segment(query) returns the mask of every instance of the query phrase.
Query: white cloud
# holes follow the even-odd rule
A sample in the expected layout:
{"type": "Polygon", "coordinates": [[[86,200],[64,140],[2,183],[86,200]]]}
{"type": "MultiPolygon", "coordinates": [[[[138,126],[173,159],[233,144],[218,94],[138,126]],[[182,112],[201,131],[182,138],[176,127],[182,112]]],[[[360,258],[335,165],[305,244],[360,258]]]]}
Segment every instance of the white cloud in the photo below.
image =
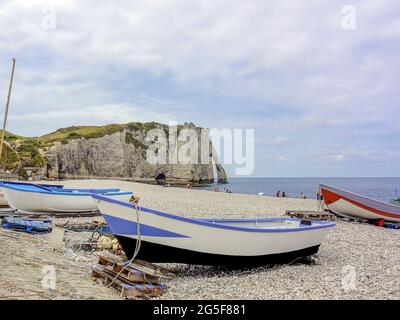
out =
{"type": "MultiPolygon", "coordinates": [[[[172,119],[171,115],[150,111],[146,111],[146,108],[129,105],[110,105],[102,105],[90,106],[83,109],[75,109],[50,111],[46,110],[39,112],[16,114],[18,115],[10,115],[10,121],[28,125],[32,122],[47,128],[47,132],[62,127],[73,125],[89,125],[98,124],[102,125],[114,123],[141,122],[149,122],[153,121],[163,123],[167,123],[172,119]]],[[[38,131],[39,135],[43,133],[38,131]]]]}
{"type": "Polygon", "coordinates": [[[277,147],[287,145],[289,144],[289,138],[281,136],[277,136],[272,138],[267,137],[263,135],[261,136],[257,136],[259,145],[260,144],[269,147],[277,147]]]}
{"type": "Polygon", "coordinates": [[[337,154],[333,155],[329,155],[325,157],[325,159],[335,161],[343,161],[347,158],[342,154],[337,154]]]}
{"type": "Polygon", "coordinates": [[[273,139],[272,138],[271,144],[274,145],[278,146],[280,145],[284,145],[288,143],[289,141],[290,140],[286,137],[279,136],[277,137],[273,139]]]}
{"type": "MultiPolygon", "coordinates": [[[[359,46],[387,38],[400,35],[400,25],[393,18],[386,21],[376,21],[378,17],[384,17],[397,6],[386,0],[377,7],[374,0],[365,1],[356,5],[360,27],[351,34],[340,28],[342,2],[333,0],[329,4],[311,0],[307,5],[294,1],[277,1],[269,3],[262,1],[243,2],[234,6],[228,0],[195,2],[181,1],[125,1],[101,3],[93,0],[81,1],[40,1],[31,2],[27,6],[25,1],[6,1],[0,12],[0,35],[5,40],[1,46],[6,52],[9,45],[18,50],[45,50],[58,59],[75,61],[76,69],[71,71],[76,78],[82,75],[96,79],[95,68],[111,64],[134,70],[145,70],[155,75],[169,74],[183,90],[212,91],[231,96],[257,97],[269,101],[296,105],[317,117],[326,118],[327,113],[335,121],[342,121],[352,108],[365,108],[376,115],[378,108],[391,108],[382,104],[371,106],[371,93],[383,95],[394,87],[388,81],[384,87],[377,79],[396,80],[398,73],[395,68],[385,68],[385,64],[398,61],[395,52],[385,51],[385,60],[377,50],[370,51],[359,46]],[[57,13],[57,30],[50,32],[41,29],[42,8],[47,4],[55,5],[57,13]]],[[[366,112],[357,116],[360,122],[366,117],[366,112]]]]}
{"type": "Polygon", "coordinates": [[[286,161],[287,159],[287,157],[285,156],[268,155],[267,155],[266,158],[267,160],[278,161],[286,161]]]}

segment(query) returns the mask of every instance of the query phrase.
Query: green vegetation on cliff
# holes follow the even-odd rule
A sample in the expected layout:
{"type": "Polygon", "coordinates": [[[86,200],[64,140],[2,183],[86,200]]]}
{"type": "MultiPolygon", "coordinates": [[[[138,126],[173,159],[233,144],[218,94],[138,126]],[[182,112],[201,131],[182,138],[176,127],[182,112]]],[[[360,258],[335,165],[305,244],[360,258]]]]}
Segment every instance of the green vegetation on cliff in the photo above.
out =
{"type": "Polygon", "coordinates": [[[37,138],[26,138],[21,140],[16,150],[18,152],[19,156],[25,158],[27,162],[26,162],[25,166],[30,167],[45,167],[45,160],[40,150],[46,146],[44,142],[37,138]]]}
{"type": "Polygon", "coordinates": [[[1,155],[2,164],[5,165],[6,169],[10,170],[14,169],[15,164],[19,161],[19,157],[18,153],[13,150],[8,143],[5,142],[3,146],[2,152],[1,155]]]}
{"type": "MultiPolygon", "coordinates": [[[[43,146],[43,142],[37,138],[29,138],[16,135],[6,131],[1,158],[1,163],[6,169],[11,171],[15,171],[23,167],[41,167],[45,166],[45,160],[40,150],[43,146]]],[[[0,134],[1,136],[1,129],[0,134]]]]}
{"type": "MultiPolygon", "coordinates": [[[[44,158],[44,152],[56,142],[63,144],[67,144],[70,139],[83,139],[98,138],[118,132],[121,132],[126,129],[132,131],[139,131],[145,134],[149,131],[156,128],[162,128],[167,134],[168,130],[168,125],[152,122],[142,123],[140,122],[133,122],[125,124],[112,124],[101,126],[72,126],[60,129],[40,137],[24,137],[5,131],[5,140],[3,150],[1,157],[1,162],[6,165],[6,168],[12,171],[18,168],[22,160],[25,167],[43,167],[47,164],[44,158]]],[[[125,136],[125,142],[129,144],[133,144],[135,148],[140,148],[145,151],[148,147],[137,139],[128,131],[125,136]]]]}
{"type": "Polygon", "coordinates": [[[139,148],[139,147],[143,149],[147,149],[147,146],[133,136],[130,132],[126,132],[125,139],[125,143],[129,144],[133,144],[135,148],[139,148]]]}
{"type": "Polygon", "coordinates": [[[71,139],[82,138],[88,139],[93,138],[98,138],[128,129],[134,131],[141,131],[146,133],[152,129],[159,128],[164,128],[168,126],[154,122],[143,123],[137,122],[133,122],[125,124],[112,124],[101,126],[73,126],[59,129],[54,132],[42,136],[38,139],[48,143],[59,141],[63,142],[62,141],[71,139]]]}
{"type": "Polygon", "coordinates": [[[39,138],[46,143],[66,140],[80,138],[87,138],[85,139],[93,138],[97,138],[117,132],[122,131],[127,126],[122,124],[112,124],[104,126],[73,126],[59,129],[54,132],[44,135],[39,138]]]}

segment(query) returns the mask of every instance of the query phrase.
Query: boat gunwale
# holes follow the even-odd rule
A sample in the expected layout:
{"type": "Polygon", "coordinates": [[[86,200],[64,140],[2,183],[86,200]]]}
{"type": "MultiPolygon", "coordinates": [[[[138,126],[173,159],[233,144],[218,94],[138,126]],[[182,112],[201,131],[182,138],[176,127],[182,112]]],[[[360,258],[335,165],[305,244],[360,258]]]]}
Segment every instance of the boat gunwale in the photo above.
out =
{"type": "Polygon", "coordinates": [[[32,185],[41,187],[46,189],[47,188],[64,189],[64,185],[54,184],[48,184],[36,183],[32,183],[20,181],[0,181],[0,184],[17,185],[32,185]]]}
{"type": "Polygon", "coordinates": [[[19,185],[23,185],[27,186],[27,185],[31,186],[32,185],[37,186],[41,186],[47,188],[57,188],[61,189],[65,187],[64,186],[63,184],[56,184],[38,183],[29,182],[19,181],[12,181],[0,180],[0,183],[3,184],[10,184],[19,185]]]}
{"type": "MultiPolygon", "coordinates": [[[[20,187],[16,187],[17,185],[8,185],[4,183],[0,183],[0,188],[5,188],[17,191],[35,193],[45,194],[52,195],[76,196],[91,196],[95,193],[93,192],[75,192],[69,191],[63,192],[64,191],[59,191],[55,187],[54,190],[34,184],[24,184],[25,187],[27,185],[36,187],[39,190],[28,190],[23,188],[21,184],[20,187]]],[[[133,192],[127,191],[120,191],[118,192],[104,192],[103,194],[111,196],[133,194],[133,192]]],[[[80,189],[76,189],[74,190],[78,190],[80,189]]]]}
{"type": "Polygon", "coordinates": [[[113,193],[124,192],[129,192],[127,191],[121,191],[120,189],[116,188],[97,188],[99,189],[93,188],[62,188],[62,190],[59,190],[58,188],[54,188],[57,190],[54,191],[69,193],[79,192],[81,193],[85,192],[90,193],[110,193],[115,192],[113,193]]]}
{"type": "MultiPolygon", "coordinates": [[[[210,221],[220,220],[224,220],[223,218],[212,219],[190,218],[181,216],[141,206],[136,206],[130,203],[118,200],[97,194],[92,194],[92,198],[99,200],[123,206],[133,209],[137,209],[144,212],[180,221],[209,227],[239,231],[261,233],[273,233],[306,231],[329,228],[336,227],[336,222],[318,220],[313,222],[319,225],[302,225],[299,227],[294,227],[282,229],[264,228],[253,228],[234,226],[214,223],[210,221]]],[[[272,217],[270,218],[238,219],[233,219],[235,220],[246,222],[266,222],[287,220],[288,221],[301,221],[301,219],[281,217],[272,217]]],[[[128,219],[116,216],[118,218],[129,221],[128,219]]],[[[109,216],[111,214],[100,212],[105,215],[109,216]]],[[[228,217],[225,221],[227,222],[232,219],[228,217]]]]}

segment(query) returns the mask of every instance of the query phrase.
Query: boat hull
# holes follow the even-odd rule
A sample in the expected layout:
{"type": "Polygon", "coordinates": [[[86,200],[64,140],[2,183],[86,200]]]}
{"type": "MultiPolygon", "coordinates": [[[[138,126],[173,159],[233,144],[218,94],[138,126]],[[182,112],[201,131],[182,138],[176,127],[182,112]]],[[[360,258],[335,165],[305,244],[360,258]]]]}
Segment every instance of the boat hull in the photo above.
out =
{"type": "Polygon", "coordinates": [[[400,207],[375,200],[343,190],[325,185],[321,185],[320,190],[324,200],[324,202],[330,211],[340,216],[353,217],[366,220],[374,220],[383,219],[390,222],[400,222],[400,207]]]}
{"type": "Polygon", "coordinates": [[[260,264],[283,260],[316,253],[318,248],[330,229],[334,227],[334,223],[322,224],[318,227],[285,229],[279,227],[283,221],[300,224],[300,221],[288,218],[236,220],[218,219],[213,220],[199,219],[191,219],[141,207],[136,211],[133,205],[116,201],[94,194],[100,211],[113,232],[120,240],[127,255],[132,256],[138,236],[138,229],[137,219],[139,218],[139,232],[142,246],[139,253],[143,259],[155,262],[175,262],[205,264],[209,265],[216,264],[230,265],[235,264],[260,264]],[[253,226],[257,224],[276,223],[277,229],[258,229],[253,226]],[[248,227],[240,227],[236,225],[245,225],[248,227]]]}
{"type": "MultiPolygon", "coordinates": [[[[2,187],[5,197],[8,204],[13,210],[17,210],[21,212],[32,213],[38,213],[38,214],[46,212],[55,213],[60,213],[89,212],[97,210],[97,206],[90,193],[83,194],[63,193],[50,193],[28,192],[2,187]]],[[[133,193],[117,193],[114,195],[110,194],[109,196],[122,201],[129,201],[129,200],[133,193]]]]}
{"type": "MultiPolygon", "coordinates": [[[[217,254],[213,254],[178,248],[149,242],[141,240],[141,248],[136,258],[148,261],[160,263],[167,263],[171,262],[178,263],[204,265],[233,266],[237,267],[256,266],[279,263],[288,263],[293,261],[300,257],[306,257],[317,253],[319,249],[319,245],[289,252],[252,256],[241,256],[217,254]]],[[[137,240],[131,238],[120,236],[116,236],[127,257],[132,259],[137,240]]]]}
{"type": "MultiPolygon", "coordinates": [[[[5,197],[5,195],[1,187],[0,189],[0,207],[9,207],[8,203],[5,197]]],[[[1,184],[14,185],[32,185],[32,183],[23,182],[15,181],[0,181],[1,184]]],[[[52,188],[58,190],[59,190],[63,189],[63,185],[59,185],[41,184],[37,184],[39,185],[48,188],[52,188]]]]}

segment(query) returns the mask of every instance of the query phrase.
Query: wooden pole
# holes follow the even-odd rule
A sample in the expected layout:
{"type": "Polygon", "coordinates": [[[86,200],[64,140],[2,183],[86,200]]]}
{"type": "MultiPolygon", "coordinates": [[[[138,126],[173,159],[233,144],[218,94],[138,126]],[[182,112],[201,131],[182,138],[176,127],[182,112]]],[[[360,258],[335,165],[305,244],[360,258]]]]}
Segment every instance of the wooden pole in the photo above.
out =
{"type": "Polygon", "coordinates": [[[8,114],[9,106],[11,95],[12,88],[14,75],[16,60],[14,57],[12,60],[12,69],[11,76],[8,93],[6,105],[5,115],[4,116],[3,127],[0,145],[0,160],[2,156],[2,154],[3,144],[6,126],[8,114]]]}

